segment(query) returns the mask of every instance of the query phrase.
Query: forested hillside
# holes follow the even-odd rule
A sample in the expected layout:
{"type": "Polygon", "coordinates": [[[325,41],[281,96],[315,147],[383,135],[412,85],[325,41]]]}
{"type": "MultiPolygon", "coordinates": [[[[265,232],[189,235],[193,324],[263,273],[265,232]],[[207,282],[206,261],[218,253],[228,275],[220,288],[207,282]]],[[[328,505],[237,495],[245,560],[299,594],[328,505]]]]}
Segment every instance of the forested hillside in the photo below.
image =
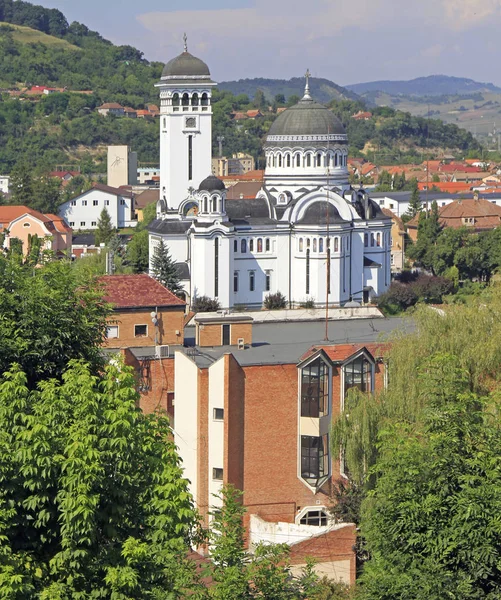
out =
{"type": "MultiPolygon", "coordinates": [[[[40,172],[48,172],[60,165],[81,167],[84,173],[105,173],[105,146],[109,144],[127,144],[137,151],[141,162],[158,162],[158,124],[152,120],[101,117],[95,110],[102,102],[116,102],[139,110],[149,102],[159,103],[154,85],[161,74],[163,64],[147,62],[140,51],[130,46],[116,46],[76,21],[69,25],[61,11],[31,5],[23,1],[0,0],[0,84],[4,92],[0,97],[0,173],[8,174],[18,165],[35,167],[40,172]],[[28,88],[32,85],[46,85],[68,89],[64,92],[40,97],[10,97],[7,90],[28,88]],[[93,94],[77,93],[89,89],[93,94]]],[[[363,153],[371,160],[376,149],[390,155],[389,161],[401,162],[418,157],[424,147],[437,154],[445,149],[462,155],[477,151],[479,145],[470,134],[456,126],[414,117],[409,114],[382,107],[373,109],[373,118],[368,121],[358,121],[351,118],[354,113],[367,108],[362,101],[339,99],[330,101],[330,106],[343,122],[349,135],[352,155],[363,153]]],[[[276,108],[293,104],[302,92],[303,78],[289,82],[276,80],[245,80],[251,97],[243,92],[238,95],[220,89],[214,93],[214,137],[224,135],[224,153],[249,152],[263,165],[262,146],[267,132],[277,115],[276,108]],[[234,121],[232,113],[260,107],[263,118],[234,121]],[[251,89],[256,83],[283,82],[269,92],[277,92],[270,101],[261,89],[251,89]]],[[[323,101],[322,86],[340,87],[328,81],[312,79],[312,93],[323,101]]]]}

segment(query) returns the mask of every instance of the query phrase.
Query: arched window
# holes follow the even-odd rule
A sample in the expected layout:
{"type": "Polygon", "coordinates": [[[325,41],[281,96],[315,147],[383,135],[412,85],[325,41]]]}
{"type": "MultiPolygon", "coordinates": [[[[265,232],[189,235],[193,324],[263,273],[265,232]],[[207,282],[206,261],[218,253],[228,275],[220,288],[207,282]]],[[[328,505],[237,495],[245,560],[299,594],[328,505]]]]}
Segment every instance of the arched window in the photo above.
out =
{"type": "Polygon", "coordinates": [[[276,155],[273,155],[273,167],[276,167],[276,155]]]}
{"type": "Polygon", "coordinates": [[[376,243],[379,248],[381,245],[381,234],[379,233],[377,233],[377,243],[376,243]]]}
{"type": "Polygon", "coordinates": [[[182,106],[188,106],[189,104],[189,97],[188,93],[185,92],[182,97],[182,106]]]}
{"type": "Polygon", "coordinates": [[[203,202],[203,212],[207,213],[208,211],[208,198],[206,197],[204,197],[203,202]]]}
{"type": "Polygon", "coordinates": [[[324,157],[324,167],[329,167],[330,156],[329,154],[325,154],[324,157]]]}
{"type": "Polygon", "coordinates": [[[266,252],[270,252],[270,238],[266,238],[265,243],[265,250],[266,252]]]}
{"type": "Polygon", "coordinates": [[[336,237],[334,239],[334,252],[338,252],[339,250],[339,239],[340,238],[336,237]]]}
{"type": "Polygon", "coordinates": [[[177,92],[173,94],[172,102],[173,106],[179,106],[180,102],[179,94],[177,92]]]}
{"type": "Polygon", "coordinates": [[[313,252],[317,252],[317,240],[315,237],[313,240],[313,252]]]}
{"type": "Polygon", "coordinates": [[[166,119],[164,116],[163,121],[163,129],[166,129],[167,125],[166,124],[166,119]]]}
{"type": "Polygon", "coordinates": [[[310,247],[310,238],[307,238],[306,241],[306,246],[308,250],[310,247]]]}
{"type": "Polygon", "coordinates": [[[209,102],[208,94],[205,91],[202,95],[201,100],[201,105],[204,106],[208,106],[209,102]]]}
{"type": "Polygon", "coordinates": [[[247,251],[247,243],[246,239],[242,239],[241,242],[241,253],[246,253],[247,251]]]}
{"type": "Polygon", "coordinates": [[[194,93],[192,96],[191,102],[192,106],[198,106],[199,104],[199,97],[197,93],[194,93]]]}
{"type": "Polygon", "coordinates": [[[327,249],[330,249],[331,247],[331,238],[326,238],[326,245],[327,249]]]}
{"type": "Polygon", "coordinates": [[[306,166],[309,167],[311,166],[311,154],[308,153],[306,157],[306,166]]]}
{"type": "Polygon", "coordinates": [[[217,206],[218,198],[217,196],[213,196],[212,199],[212,209],[211,207],[212,212],[217,212],[217,206]]]}
{"type": "Polygon", "coordinates": [[[322,154],[318,153],[316,159],[316,165],[317,167],[321,167],[321,155],[322,154]]]}
{"type": "Polygon", "coordinates": [[[367,247],[368,247],[368,235],[366,232],[364,235],[364,246],[367,247]]]}
{"type": "Polygon", "coordinates": [[[323,238],[319,238],[319,251],[321,254],[324,250],[324,243],[323,238]]]}
{"type": "Polygon", "coordinates": [[[300,238],[299,241],[299,252],[303,252],[304,251],[303,242],[303,238],[300,238]]]}
{"type": "Polygon", "coordinates": [[[249,251],[252,252],[254,251],[254,239],[250,239],[249,242],[249,251]]]}
{"type": "Polygon", "coordinates": [[[376,244],[375,243],[374,233],[371,233],[371,245],[372,247],[376,244]]]}
{"type": "Polygon", "coordinates": [[[282,167],[282,156],[283,155],[279,154],[278,159],[278,166],[281,167],[282,167]]]}
{"type": "Polygon", "coordinates": [[[237,253],[238,251],[238,241],[236,240],[234,240],[234,252],[237,253]]]}
{"type": "Polygon", "coordinates": [[[296,156],[296,166],[299,167],[300,167],[301,161],[301,155],[298,153],[296,156]]]}
{"type": "Polygon", "coordinates": [[[258,238],[257,243],[257,252],[259,253],[263,252],[263,242],[262,238],[258,238]]]}
{"type": "Polygon", "coordinates": [[[336,152],[334,156],[334,166],[337,167],[338,165],[338,153],[336,152]]]}
{"type": "Polygon", "coordinates": [[[289,167],[291,166],[291,156],[288,152],[286,155],[286,166],[289,167]]]}

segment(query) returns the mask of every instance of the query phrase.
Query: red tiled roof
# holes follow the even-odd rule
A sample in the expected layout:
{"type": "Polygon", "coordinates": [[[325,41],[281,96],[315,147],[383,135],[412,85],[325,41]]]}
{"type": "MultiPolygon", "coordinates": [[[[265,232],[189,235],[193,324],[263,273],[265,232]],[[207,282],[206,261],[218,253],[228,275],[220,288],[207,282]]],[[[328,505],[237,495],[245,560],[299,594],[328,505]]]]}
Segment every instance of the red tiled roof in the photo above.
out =
{"type": "Polygon", "coordinates": [[[99,280],[103,285],[105,292],[104,298],[108,302],[114,305],[115,309],[126,308],[141,308],[174,306],[185,307],[185,302],[176,296],[165,287],[153,278],[145,274],[137,274],[135,275],[108,275],[100,277],[99,280]]]}
{"type": "Polygon", "coordinates": [[[260,110],[248,110],[246,113],[246,115],[250,118],[254,118],[258,116],[262,116],[262,114],[260,110]]]}
{"type": "Polygon", "coordinates": [[[314,346],[303,355],[300,360],[301,361],[305,360],[320,350],[323,350],[324,352],[332,362],[343,362],[355,354],[364,349],[366,349],[375,359],[382,355],[383,351],[388,348],[389,344],[373,343],[371,344],[344,344],[326,345],[314,346]]]}
{"type": "Polygon", "coordinates": [[[457,200],[440,208],[440,218],[449,219],[447,218],[480,217],[497,217],[499,222],[499,217],[501,217],[501,207],[496,205],[489,201],[479,198],[478,200],[470,199],[457,200]]]}
{"type": "Polygon", "coordinates": [[[0,224],[7,224],[20,217],[25,214],[29,214],[45,223],[51,220],[46,216],[41,213],[23,205],[8,205],[4,206],[0,206],[0,224]]]}
{"type": "Polygon", "coordinates": [[[61,233],[70,233],[73,231],[71,227],[69,227],[62,217],[53,214],[47,213],[45,216],[52,220],[53,223],[57,231],[61,233]]]}
{"type": "Polygon", "coordinates": [[[434,187],[443,192],[459,192],[468,191],[472,188],[472,183],[466,182],[434,182],[431,181],[427,182],[418,182],[418,190],[425,190],[427,186],[429,191],[434,187]]]}

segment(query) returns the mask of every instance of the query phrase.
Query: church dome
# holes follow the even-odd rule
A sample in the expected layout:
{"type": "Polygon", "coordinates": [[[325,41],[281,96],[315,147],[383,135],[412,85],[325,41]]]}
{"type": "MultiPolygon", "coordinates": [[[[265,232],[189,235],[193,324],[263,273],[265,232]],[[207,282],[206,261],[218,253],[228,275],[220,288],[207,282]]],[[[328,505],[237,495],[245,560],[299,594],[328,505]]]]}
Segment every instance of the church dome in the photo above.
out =
{"type": "Polygon", "coordinates": [[[345,135],[346,131],[340,120],[326,107],[310,98],[305,96],[299,103],[289,108],[280,114],[269,129],[267,139],[266,145],[276,145],[276,141],[280,141],[274,136],[304,136],[345,135]]]}
{"type": "Polygon", "coordinates": [[[305,211],[303,215],[298,222],[304,225],[314,225],[325,224],[327,221],[327,213],[330,224],[345,222],[344,221],[336,207],[333,206],[330,202],[324,201],[316,201],[309,206],[305,211]]]}
{"type": "Polygon", "coordinates": [[[200,59],[194,56],[185,50],[184,52],[169,61],[165,66],[162,73],[162,77],[191,77],[210,78],[210,72],[208,66],[200,59]]]}
{"type": "Polygon", "coordinates": [[[214,175],[210,175],[202,181],[199,186],[199,191],[205,191],[209,192],[216,191],[222,191],[226,189],[223,181],[214,175]]]}

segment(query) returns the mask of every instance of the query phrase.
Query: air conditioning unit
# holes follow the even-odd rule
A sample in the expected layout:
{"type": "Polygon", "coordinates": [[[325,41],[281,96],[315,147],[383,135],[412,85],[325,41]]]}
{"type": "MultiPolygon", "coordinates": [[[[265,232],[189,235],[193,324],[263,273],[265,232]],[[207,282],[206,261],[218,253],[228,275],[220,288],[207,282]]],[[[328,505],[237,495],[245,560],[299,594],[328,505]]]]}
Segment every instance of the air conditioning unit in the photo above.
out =
{"type": "Polygon", "coordinates": [[[169,351],[169,345],[161,345],[155,347],[155,354],[156,358],[167,358],[170,356],[169,351]]]}
{"type": "Polygon", "coordinates": [[[237,344],[238,350],[244,350],[245,348],[245,343],[244,338],[238,338],[237,340],[237,344]]]}

